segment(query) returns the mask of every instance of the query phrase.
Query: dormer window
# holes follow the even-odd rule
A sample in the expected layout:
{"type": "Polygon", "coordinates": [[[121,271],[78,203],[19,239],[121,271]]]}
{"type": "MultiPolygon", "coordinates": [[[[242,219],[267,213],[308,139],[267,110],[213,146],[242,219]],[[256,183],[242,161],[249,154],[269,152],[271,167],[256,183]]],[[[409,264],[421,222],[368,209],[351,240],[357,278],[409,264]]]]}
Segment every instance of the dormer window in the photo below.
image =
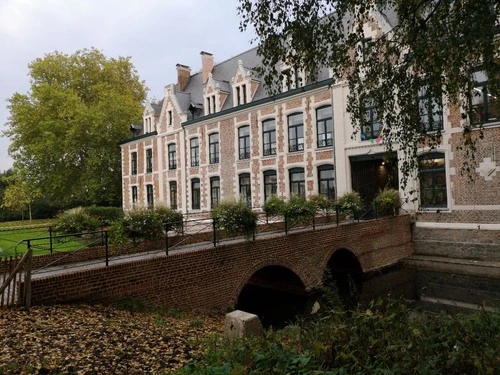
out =
{"type": "Polygon", "coordinates": [[[236,87],[236,93],[237,105],[247,104],[247,97],[246,84],[239,85],[241,86],[236,87]]]}
{"type": "Polygon", "coordinates": [[[207,104],[207,114],[212,114],[216,112],[216,97],[215,95],[211,95],[206,98],[207,104]]]}

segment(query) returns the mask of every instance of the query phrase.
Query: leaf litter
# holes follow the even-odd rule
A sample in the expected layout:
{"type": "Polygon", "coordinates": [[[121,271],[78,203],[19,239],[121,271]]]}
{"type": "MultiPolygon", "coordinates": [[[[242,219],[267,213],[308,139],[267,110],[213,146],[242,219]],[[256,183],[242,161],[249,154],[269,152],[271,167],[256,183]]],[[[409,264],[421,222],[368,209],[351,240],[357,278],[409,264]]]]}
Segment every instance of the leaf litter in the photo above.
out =
{"type": "Polygon", "coordinates": [[[200,358],[203,351],[201,339],[223,332],[223,316],[219,314],[170,313],[166,311],[136,311],[114,306],[94,305],[57,305],[53,306],[35,306],[28,311],[16,309],[0,309],[0,374],[47,374],[54,373],[77,374],[163,374],[171,372],[183,366],[189,361],[200,358]]]}

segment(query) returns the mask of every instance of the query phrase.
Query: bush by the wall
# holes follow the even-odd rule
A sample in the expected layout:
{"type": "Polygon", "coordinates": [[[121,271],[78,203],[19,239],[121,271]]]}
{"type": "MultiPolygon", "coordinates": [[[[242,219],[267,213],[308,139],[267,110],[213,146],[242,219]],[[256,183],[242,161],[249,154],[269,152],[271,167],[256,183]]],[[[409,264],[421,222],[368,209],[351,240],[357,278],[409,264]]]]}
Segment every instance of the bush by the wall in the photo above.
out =
{"type": "Polygon", "coordinates": [[[294,195],[285,203],[284,213],[289,223],[292,225],[299,223],[306,223],[310,221],[314,216],[316,212],[316,206],[312,202],[301,196],[294,195]]]}
{"type": "Polygon", "coordinates": [[[358,218],[361,213],[363,208],[363,203],[360,195],[356,192],[348,192],[338,198],[337,202],[340,212],[346,214],[350,215],[354,218],[358,218]]]}
{"type": "Polygon", "coordinates": [[[183,215],[179,212],[175,211],[170,208],[166,206],[161,205],[156,207],[155,207],[154,211],[158,216],[159,219],[164,226],[164,228],[166,224],[168,230],[172,230],[178,233],[182,232],[183,224],[183,215]]]}
{"type": "Polygon", "coordinates": [[[123,212],[122,208],[114,207],[106,207],[98,206],[92,205],[94,206],[85,207],[85,212],[89,215],[95,218],[103,225],[108,225],[114,221],[121,219],[123,216],[123,212]]]}
{"type": "Polygon", "coordinates": [[[78,207],[66,211],[57,217],[56,221],[54,225],[54,231],[64,234],[75,234],[79,233],[95,231],[99,228],[100,224],[99,220],[94,217],[90,216],[83,207],[78,207]]]}
{"type": "Polygon", "coordinates": [[[211,215],[216,221],[217,227],[229,236],[243,235],[248,236],[253,234],[257,225],[257,214],[242,202],[239,202],[230,200],[226,200],[221,202],[212,210],[211,215]]]}
{"type": "Polygon", "coordinates": [[[375,209],[378,216],[383,216],[398,215],[401,207],[401,201],[400,196],[398,191],[394,189],[385,188],[384,190],[380,191],[374,199],[373,204],[374,202],[375,209]]]}
{"type": "Polygon", "coordinates": [[[163,223],[162,223],[158,214],[153,210],[141,208],[137,208],[130,211],[125,214],[122,221],[123,223],[123,230],[127,238],[130,238],[134,240],[139,239],[155,239],[159,238],[163,235],[164,231],[163,223]]]}
{"type": "Polygon", "coordinates": [[[309,199],[314,206],[315,206],[317,211],[322,211],[326,214],[328,214],[333,211],[335,210],[335,202],[331,200],[326,196],[322,194],[316,194],[318,195],[313,195],[309,197],[309,199]]]}
{"type": "Polygon", "coordinates": [[[280,216],[284,214],[286,203],[283,199],[278,197],[274,195],[272,195],[272,196],[268,198],[264,204],[263,209],[267,216],[271,217],[272,216],[280,216]]]}

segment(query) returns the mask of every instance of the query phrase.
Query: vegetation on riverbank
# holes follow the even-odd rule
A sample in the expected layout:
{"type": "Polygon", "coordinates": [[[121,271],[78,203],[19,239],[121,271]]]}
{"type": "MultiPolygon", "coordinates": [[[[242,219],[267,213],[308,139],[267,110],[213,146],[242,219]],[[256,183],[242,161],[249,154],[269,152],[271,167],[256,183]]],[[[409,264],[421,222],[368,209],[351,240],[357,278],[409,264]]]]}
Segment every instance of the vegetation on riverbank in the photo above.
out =
{"type": "Polygon", "coordinates": [[[190,364],[178,372],[182,374],[345,374],[496,374],[500,366],[500,310],[494,313],[482,312],[463,314],[413,312],[403,302],[379,300],[367,309],[348,312],[337,309],[312,319],[288,326],[279,331],[268,330],[264,337],[230,341],[219,338],[211,340],[202,361],[190,364]]]}

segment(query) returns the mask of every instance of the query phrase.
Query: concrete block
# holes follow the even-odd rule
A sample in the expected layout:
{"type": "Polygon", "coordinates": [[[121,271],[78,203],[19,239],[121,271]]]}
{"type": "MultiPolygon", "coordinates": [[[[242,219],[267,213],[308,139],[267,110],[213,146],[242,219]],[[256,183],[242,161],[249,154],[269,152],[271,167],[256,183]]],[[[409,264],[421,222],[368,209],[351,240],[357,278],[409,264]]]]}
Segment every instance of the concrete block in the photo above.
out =
{"type": "Polygon", "coordinates": [[[262,325],[258,316],[250,313],[239,310],[236,310],[232,312],[227,314],[225,318],[224,336],[229,339],[245,337],[251,335],[256,335],[258,336],[263,334],[263,329],[262,325]]]}

